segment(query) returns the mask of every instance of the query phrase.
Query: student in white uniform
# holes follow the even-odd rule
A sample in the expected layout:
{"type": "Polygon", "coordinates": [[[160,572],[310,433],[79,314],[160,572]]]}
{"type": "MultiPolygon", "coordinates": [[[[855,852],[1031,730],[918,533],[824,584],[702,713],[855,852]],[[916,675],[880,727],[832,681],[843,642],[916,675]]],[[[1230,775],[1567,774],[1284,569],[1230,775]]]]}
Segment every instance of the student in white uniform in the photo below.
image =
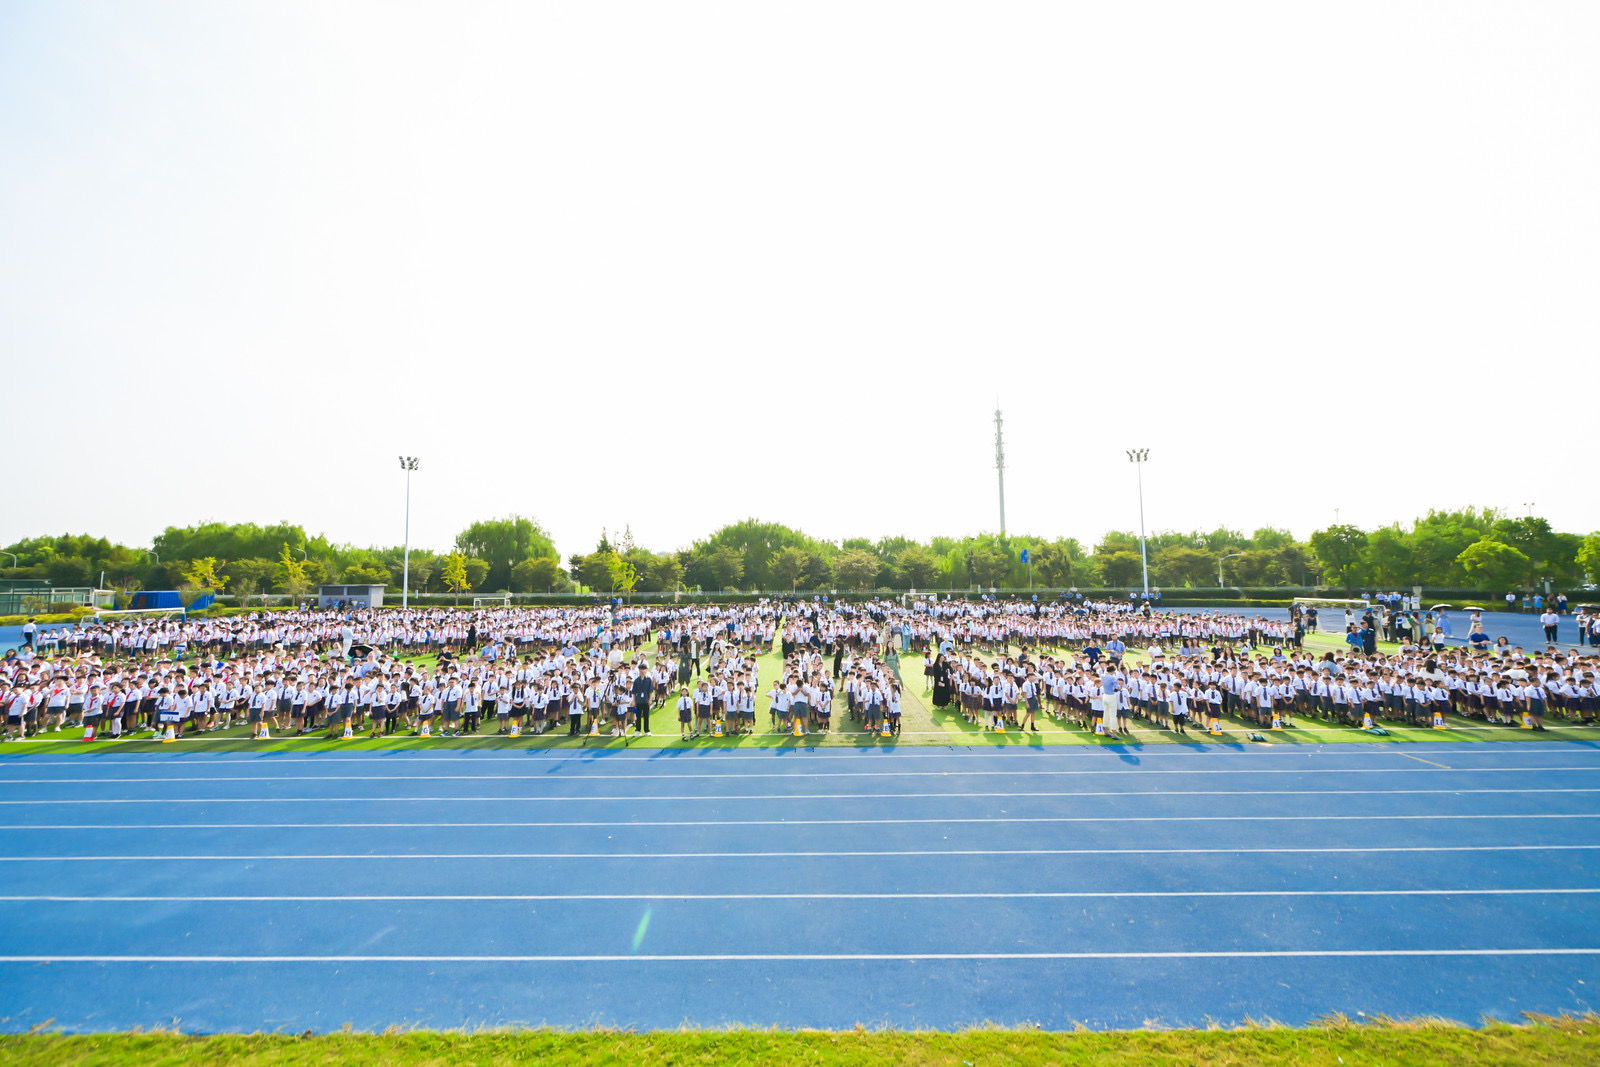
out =
{"type": "MultiPolygon", "coordinates": [[[[694,700],[690,697],[688,688],[685,686],[680,688],[680,692],[676,704],[677,716],[680,727],[680,740],[688,740],[691,736],[691,721],[694,709],[694,700]]],[[[699,736],[696,730],[692,736],[699,736]]]]}

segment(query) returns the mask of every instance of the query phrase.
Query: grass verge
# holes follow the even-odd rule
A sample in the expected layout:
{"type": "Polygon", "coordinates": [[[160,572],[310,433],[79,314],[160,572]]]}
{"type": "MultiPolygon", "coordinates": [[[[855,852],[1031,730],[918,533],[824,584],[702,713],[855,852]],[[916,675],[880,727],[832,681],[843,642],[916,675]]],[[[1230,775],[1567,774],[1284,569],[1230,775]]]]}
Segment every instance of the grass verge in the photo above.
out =
{"type": "Polygon", "coordinates": [[[476,1033],[392,1033],[380,1034],[183,1036],[170,1033],[68,1036],[37,1034],[0,1037],[0,1061],[16,1066],[226,1063],[248,1067],[284,1067],[330,1063],[389,1065],[493,1064],[588,1065],[739,1065],[804,1064],[820,1067],[878,1067],[883,1064],[964,1067],[1071,1065],[1247,1065],[1288,1064],[1569,1065],[1600,1062],[1600,1016],[1539,1017],[1520,1025],[1494,1023],[1475,1029],[1439,1020],[1352,1022],[1340,1017],[1303,1029],[1266,1025],[1235,1029],[1050,1033],[1024,1030],[980,1029],[954,1033],[875,1031],[689,1031],[633,1033],[614,1031],[491,1031],[476,1033]]]}

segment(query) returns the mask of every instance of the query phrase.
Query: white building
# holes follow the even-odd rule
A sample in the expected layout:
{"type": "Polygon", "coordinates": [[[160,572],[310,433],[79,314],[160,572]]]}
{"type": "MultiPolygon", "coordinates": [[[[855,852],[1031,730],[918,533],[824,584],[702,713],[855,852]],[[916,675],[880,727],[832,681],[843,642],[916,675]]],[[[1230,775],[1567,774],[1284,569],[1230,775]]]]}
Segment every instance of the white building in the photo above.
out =
{"type": "Polygon", "coordinates": [[[324,584],[317,587],[318,606],[324,608],[341,606],[352,607],[382,607],[386,585],[370,585],[324,584]]]}

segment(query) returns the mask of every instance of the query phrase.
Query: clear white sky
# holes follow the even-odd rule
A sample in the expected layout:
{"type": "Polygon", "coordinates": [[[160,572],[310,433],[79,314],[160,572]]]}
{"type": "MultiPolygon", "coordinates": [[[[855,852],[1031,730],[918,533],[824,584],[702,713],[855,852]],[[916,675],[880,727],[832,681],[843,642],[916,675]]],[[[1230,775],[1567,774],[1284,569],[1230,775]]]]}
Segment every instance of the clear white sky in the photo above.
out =
{"type": "Polygon", "coordinates": [[[1302,537],[1334,517],[1372,526],[1437,506],[1534,504],[1563,530],[1600,527],[1593,452],[1565,416],[1594,425],[1600,254],[1600,2],[941,3],[273,3],[5,2],[0,4],[0,337],[10,489],[0,507],[0,537],[87,530],[141,545],[168,523],[293,520],[342,542],[395,544],[402,538],[401,452],[417,454],[412,541],[443,549],[469,520],[517,511],[537,516],[565,552],[589,549],[603,524],[664,550],[746,515],[786,522],[825,538],[970,532],[997,527],[991,422],[997,395],[1006,412],[1008,529],[1085,539],[1138,523],[1129,447],[1150,446],[1144,493],[1150,528],[1285,525],[1302,537]]]}

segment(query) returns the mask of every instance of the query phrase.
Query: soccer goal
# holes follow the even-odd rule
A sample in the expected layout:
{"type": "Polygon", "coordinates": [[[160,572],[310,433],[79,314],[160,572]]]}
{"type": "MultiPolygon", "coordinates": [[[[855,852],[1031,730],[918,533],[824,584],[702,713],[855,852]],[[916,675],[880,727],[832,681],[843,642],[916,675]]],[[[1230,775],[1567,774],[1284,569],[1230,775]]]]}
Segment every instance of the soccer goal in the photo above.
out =
{"type": "Polygon", "coordinates": [[[1331,613],[1342,615],[1347,610],[1359,616],[1365,613],[1370,606],[1366,601],[1359,599],[1345,599],[1298,597],[1293,599],[1293,605],[1303,614],[1307,608],[1315,608],[1320,615],[1331,613]]]}
{"type": "Polygon", "coordinates": [[[509,607],[512,603],[510,594],[498,594],[494,595],[477,596],[473,598],[473,607],[478,608],[489,606],[498,606],[509,607]]]}
{"type": "Polygon", "coordinates": [[[96,610],[93,616],[96,621],[114,622],[121,618],[136,617],[148,617],[177,616],[181,619],[186,617],[187,608],[182,607],[165,607],[157,608],[106,610],[96,610]]]}

